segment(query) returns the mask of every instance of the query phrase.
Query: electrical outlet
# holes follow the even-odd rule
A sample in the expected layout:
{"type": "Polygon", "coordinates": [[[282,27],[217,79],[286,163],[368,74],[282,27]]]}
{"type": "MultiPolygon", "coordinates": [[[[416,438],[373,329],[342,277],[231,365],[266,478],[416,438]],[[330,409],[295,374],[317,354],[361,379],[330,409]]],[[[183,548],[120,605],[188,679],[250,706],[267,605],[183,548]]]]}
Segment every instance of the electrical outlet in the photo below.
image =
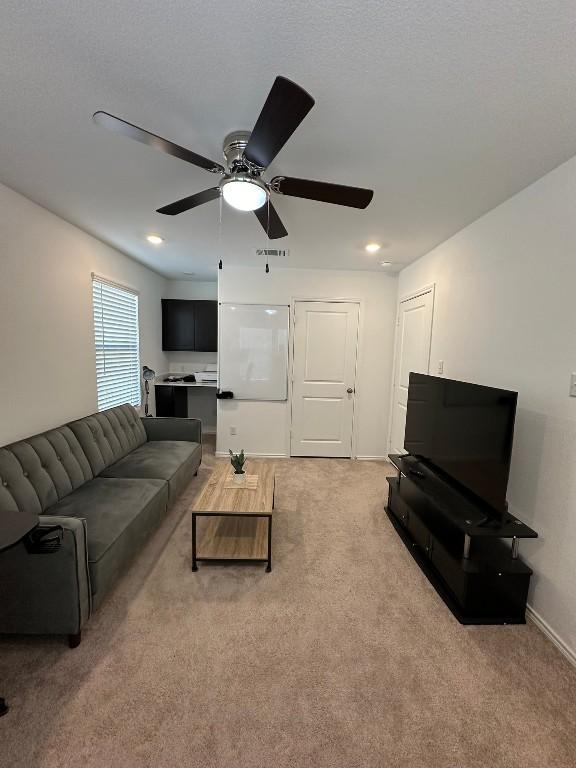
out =
{"type": "Polygon", "coordinates": [[[437,369],[437,373],[440,375],[442,375],[444,371],[444,362],[443,360],[439,360],[438,362],[437,369]]]}
{"type": "Polygon", "coordinates": [[[237,427],[235,426],[230,426],[230,427],[229,431],[231,436],[233,436],[237,435],[237,427]]]}
{"type": "Polygon", "coordinates": [[[569,393],[571,397],[576,397],[576,373],[573,372],[571,375],[570,382],[570,389],[569,393]]]}

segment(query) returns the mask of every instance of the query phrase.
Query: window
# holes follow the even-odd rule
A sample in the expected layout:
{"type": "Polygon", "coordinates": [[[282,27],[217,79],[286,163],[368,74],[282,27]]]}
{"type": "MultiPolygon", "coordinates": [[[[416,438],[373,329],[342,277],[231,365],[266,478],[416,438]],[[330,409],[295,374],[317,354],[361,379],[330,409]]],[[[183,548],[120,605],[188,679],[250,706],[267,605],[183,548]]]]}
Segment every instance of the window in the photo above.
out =
{"type": "Polygon", "coordinates": [[[127,403],[138,406],[141,402],[139,344],[138,295],[132,290],[119,286],[93,275],[93,303],[98,399],[98,411],[127,403]]]}

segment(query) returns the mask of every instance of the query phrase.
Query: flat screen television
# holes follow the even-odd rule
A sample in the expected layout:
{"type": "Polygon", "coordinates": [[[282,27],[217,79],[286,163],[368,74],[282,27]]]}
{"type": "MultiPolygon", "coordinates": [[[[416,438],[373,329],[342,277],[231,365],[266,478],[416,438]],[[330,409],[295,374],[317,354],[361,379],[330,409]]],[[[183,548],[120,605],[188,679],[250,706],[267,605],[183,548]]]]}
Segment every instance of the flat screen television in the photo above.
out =
{"type": "Polygon", "coordinates": [[[501,516],[506,513],[506,496],[510,465],[517,400],[516,392],[410,372],[404,447],[408,452],[436,469],[501,516]]]}

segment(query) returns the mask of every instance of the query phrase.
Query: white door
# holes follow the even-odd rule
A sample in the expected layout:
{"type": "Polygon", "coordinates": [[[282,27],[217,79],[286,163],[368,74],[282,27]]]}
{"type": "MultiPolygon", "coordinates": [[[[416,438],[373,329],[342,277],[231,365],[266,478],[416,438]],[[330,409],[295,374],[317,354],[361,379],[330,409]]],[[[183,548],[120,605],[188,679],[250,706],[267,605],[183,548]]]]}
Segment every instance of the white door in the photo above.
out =
{"type": "Polygon", "coordinates": [[[395,359],[392,413],[390,436],[390,448],[392,453],[405,453],[404,442],[409,376],[410,372],[429,373],[429,365],[433,309],[433,289],[431,288],[416,296],[399,302],[397,321],[397,335],[395,359]]]}
{"type": "Polygon", "coordinates": [[[296,302],[295,309],[292,407],[291,456],[340,457],[351,457],[358,334],[359,305],[355,303],[319,302],[296,302]]]}

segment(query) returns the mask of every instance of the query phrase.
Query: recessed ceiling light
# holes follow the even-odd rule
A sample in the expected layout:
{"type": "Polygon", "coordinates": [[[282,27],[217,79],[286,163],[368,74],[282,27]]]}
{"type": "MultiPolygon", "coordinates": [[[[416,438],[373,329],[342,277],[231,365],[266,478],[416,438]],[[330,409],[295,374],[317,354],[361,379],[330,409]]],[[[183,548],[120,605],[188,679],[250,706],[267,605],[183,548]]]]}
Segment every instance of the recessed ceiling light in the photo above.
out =
{"type": "Polygon", "coordinates": [[[163,243],[164,239],[160,236],[157,234],[150,234],[146,236],[146,238],[148,242],[154,245],[159,245],[163,243]]]}
{"type": "Polygon", "coordinates": [[[381,261],[380,264],[383,267],[388,267],[392,265],[392,262],[386,261],[381,261]]]}
{"type": "Polygon", "coordinates": [[[378,252],[381,248],[381,244],[374,242],[370,242],[365,246],[365,250],[369,253],[374,253],[378,252]]]}

